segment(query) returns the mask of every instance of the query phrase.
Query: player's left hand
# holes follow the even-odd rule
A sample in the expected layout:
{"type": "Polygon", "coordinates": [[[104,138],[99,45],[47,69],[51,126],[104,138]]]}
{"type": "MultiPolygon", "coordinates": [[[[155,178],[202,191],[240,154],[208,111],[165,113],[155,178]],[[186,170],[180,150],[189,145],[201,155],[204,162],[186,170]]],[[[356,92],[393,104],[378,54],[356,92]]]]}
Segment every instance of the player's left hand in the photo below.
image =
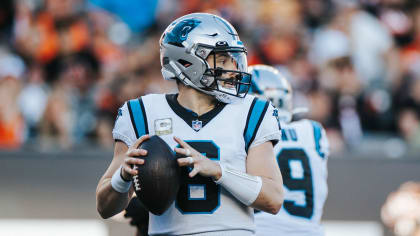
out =
{"type": "Polygon", "coordinates": [[[186,157],[177,159],[179,166],[193,166],[193,168],[189,175],[191,178],[198,174],[199,174],[205,177],[212,177],[217,180],[221,177],[221,168],[218,163],[211,160],[203,155],[193,148],[188,144],[178,137],[174,137],[174,140],[183,148],[174,148],[175,152],[186,157]]]}

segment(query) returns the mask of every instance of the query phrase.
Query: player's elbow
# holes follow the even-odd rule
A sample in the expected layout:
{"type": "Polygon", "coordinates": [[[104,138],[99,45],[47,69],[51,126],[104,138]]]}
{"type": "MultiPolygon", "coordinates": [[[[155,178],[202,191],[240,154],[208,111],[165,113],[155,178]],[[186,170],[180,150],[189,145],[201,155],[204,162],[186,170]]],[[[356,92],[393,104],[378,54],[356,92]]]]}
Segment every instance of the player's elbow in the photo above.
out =
{"type": "Polygon", "coordinates": [[[278,214],[279,210],[280,212],[281,206],[282,208],[283,200],[281,199],[277,199],[273,201],[268,208],[268,211],[267,212],[274,215],[278,214]]]}
{"type": "Polygon", "coordinates": [[[268,202],[266,202],[265,206],[263,206],[260,208],[258,209],[262,210],[267,213],[275,215],[279,212],[282,206],[283,201],[280,199],[272,199],[268,202]]]}
{"type": "Polygon", "coordinates": [[[269,185],[265,185],[271,187],[266,187],[262,193],[259,198],[259,200],[255,205],[254,203],[254,207],[270,214],[276,215],[280,210],[282,206],[284,197],[283,194],[283,187],[282,183],[279,184],[273,181],[270,181],[266,182],[271,184],[269,185]]]}
{"type": "Polygon", "coordinates": [[[105,203],[104,205],[101,200],[100,195],[97,190],[96,197],[96,207],[97,211],[102,218],[105,219],[106,219],[110,217],[109,213],[108,215],[105,207],[105,203]]]}
{"type": "Polygon", "coordinates": [[[275,215],[279,212],[282,206],[284,200],[283,193],[283,186],[281,185],[279,185],[275,187],[275,194],[273,194],[273,196],[269,205],[268,212],[269,213],[275,215]]]}
{"type": "Polygon", "coordinates": [[[100,216],[101,216],[102,219],[107,219],[111,217],[111,216],[106,214],[103,212],[98,211],[100,216]]]}
{"type": "Polygon", "coordinates": [[[113,214],[109,214],[111,213],[105,209],[98,204],[97,205],[97,210],[99,214],[103,219],[107,219],[111,217],[112,215],[113,214]]]}
{"type": "Polygon", "coordinates": [[[97,200],[96,205],[97,211],[99,214],[103,219],[107,219],[115,215],[115,210],[112,210],[109,206],[109,204],[105,204],[104,202],[101,202],[97,200]]]}
{"type": "Polygon", "coordinates": [[[269,213],[274,215],[278,214],[278,213],[280,210],[282,206],[282,202],[283,201],[274,203],[269,212],[269,213]]]}

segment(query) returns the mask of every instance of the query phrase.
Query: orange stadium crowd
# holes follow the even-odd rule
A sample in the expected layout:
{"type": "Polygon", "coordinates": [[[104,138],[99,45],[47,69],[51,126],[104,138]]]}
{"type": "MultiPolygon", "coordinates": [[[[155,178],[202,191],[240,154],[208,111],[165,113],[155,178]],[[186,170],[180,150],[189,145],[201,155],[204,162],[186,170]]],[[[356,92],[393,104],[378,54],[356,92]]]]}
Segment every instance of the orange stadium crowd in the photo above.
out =
{"type": "Polygon", "coordinates": [[[0,149],[15,149],[30,147],[43,150],[75,148],[94,145],[110,149],[114,146],[111,133],[118,109],[124,101],[146,94],[176,91],[176,84],[162,80],[158,42],[164,27],[175,18],[191,12],[211,12],[226,18],[238,31],[248,50],[248,64],[268,64],[277,67],[292,83],[295,95],[294,107],[308,107],[309,113],[298,115],[322,122],[327,131],[333,153],[349,150],[369,149],[368,144],[379,140],[393,146],[390,158],[420,151],[420,3],[408,0],[285,0],[281,1],[223,0],[138,1],[98,0],[16,0],[2,0],[0,6],[0,149]]]}

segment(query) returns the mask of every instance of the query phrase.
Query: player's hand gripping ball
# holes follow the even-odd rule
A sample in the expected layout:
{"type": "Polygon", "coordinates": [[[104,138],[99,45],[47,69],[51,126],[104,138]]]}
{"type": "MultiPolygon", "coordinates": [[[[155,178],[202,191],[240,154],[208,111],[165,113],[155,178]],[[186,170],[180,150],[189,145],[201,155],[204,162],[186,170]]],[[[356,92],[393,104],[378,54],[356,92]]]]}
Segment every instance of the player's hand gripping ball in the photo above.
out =
{"type": "Polygon", "coordinates": [[[180,185],[180,169],[177,163],[174,153],[167,143],[158,136],[154,135],[142,143],[139,148],[147,150],[147,155],[143,165],[135,165],[133,168],[137,170],[138,174],[133,176],[133,186],[138,198],[147,210],[156,215],[162,215],[170,206],[176,198],[180,185]]]}

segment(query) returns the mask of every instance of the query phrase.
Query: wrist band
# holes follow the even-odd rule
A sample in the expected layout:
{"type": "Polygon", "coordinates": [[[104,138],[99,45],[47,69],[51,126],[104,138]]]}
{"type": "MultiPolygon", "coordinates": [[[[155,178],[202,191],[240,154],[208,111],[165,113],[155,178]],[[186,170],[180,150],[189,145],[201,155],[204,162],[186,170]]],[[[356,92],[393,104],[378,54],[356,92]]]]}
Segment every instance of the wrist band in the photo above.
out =
{"type": "Polygon", "coordinates": [[[262,181],[261,177],[257,176],[253,176],[240,171],[227,168],[220,164],[221,170],[222,170],[222,174],[221,178],[214,183],[221,185],[240,201],[244,204],[248,206],[252,204],[257,198],[261,190],[262,186],[262,181]]]}
{"type": "Polygon", "coordinates": [[[121,168],[119,168],[113,175],[111,181],[111,185],[114,190],[120,193],[124,193],[128,192],[131,186],[131,181],[127,181],[123,179],[121,171],[121,168]]]}
{"type": "Polygon", "coordinates": [[[122,174],[122,166],[120,169],[120,176],[122,180],[126,182],[130,182],[132,180],[128,179],[125,179],[123,175],[122,174]]]}

